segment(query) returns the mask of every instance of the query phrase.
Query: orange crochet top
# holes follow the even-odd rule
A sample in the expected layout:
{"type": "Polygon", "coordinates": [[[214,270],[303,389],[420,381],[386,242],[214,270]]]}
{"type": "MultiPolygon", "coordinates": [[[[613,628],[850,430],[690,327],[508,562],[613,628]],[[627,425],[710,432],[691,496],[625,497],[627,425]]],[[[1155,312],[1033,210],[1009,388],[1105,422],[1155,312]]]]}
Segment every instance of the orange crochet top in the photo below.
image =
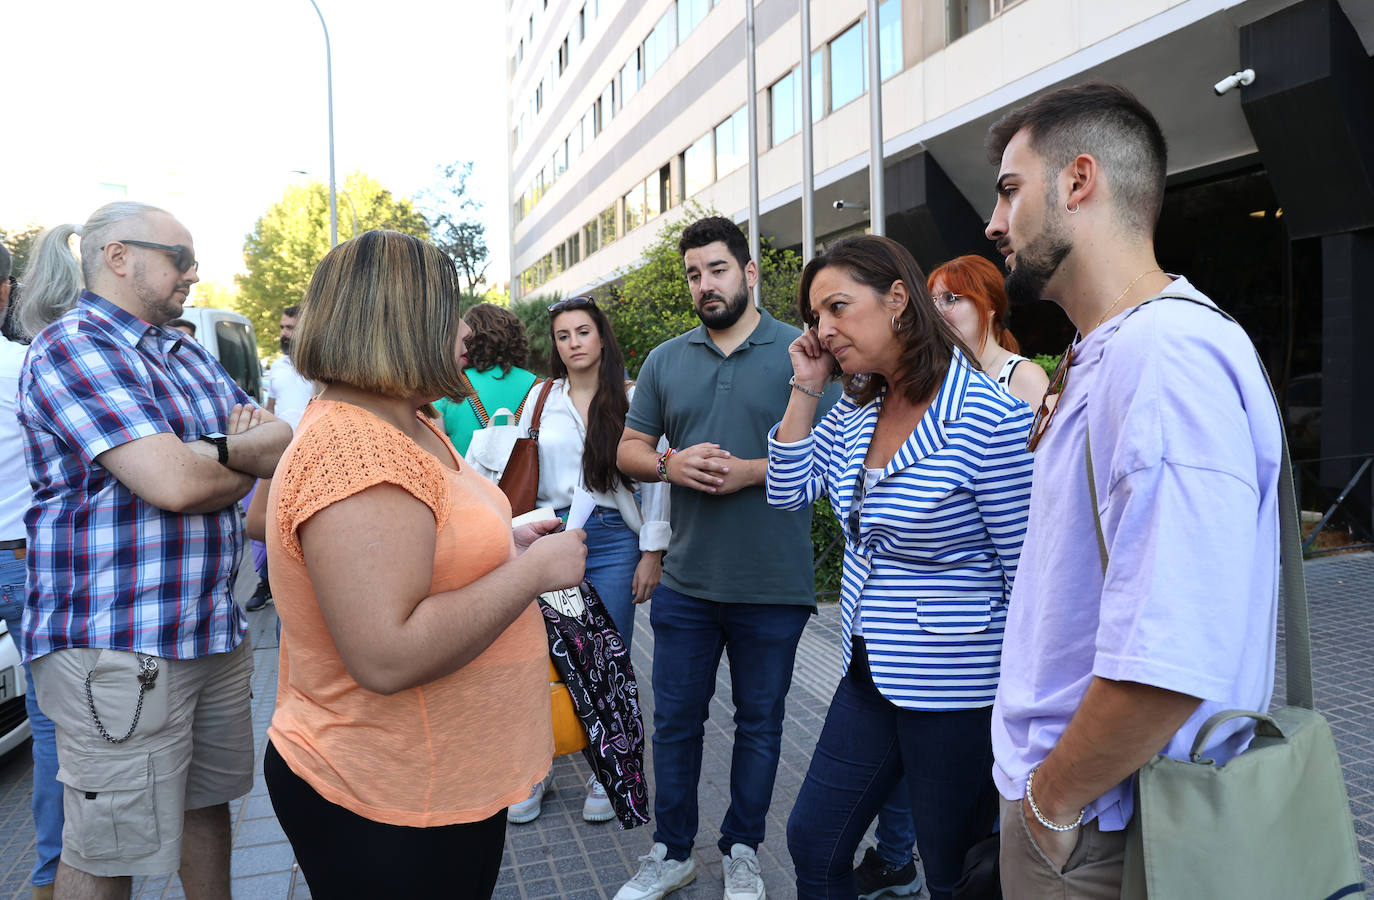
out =
{"type": "Polygon", "coordinates": [[[280,461],[269,495],[267,548],[274,600],[282,623],[277,700],[269,736],[286,763],[324,798],[374,821],[410,827],[429,827],[480,821],[525,798],[550,767],[553,752],[546,638],[541,616],[533,602],[487,650],[459,671],[425,685],[386,696],[363,689],[347,673],[315,597],[298,538],[298,528],[316,512],[376,484],[389,483],[405,489],[432,509],[437,527],[431,593],[461,588],[501,565],[514,554],[508,501],[496,486],[468,468],[455,454],[455,473],[393,427],[357,406],[316,399],[306,409],[295,438],[280,461]]]}

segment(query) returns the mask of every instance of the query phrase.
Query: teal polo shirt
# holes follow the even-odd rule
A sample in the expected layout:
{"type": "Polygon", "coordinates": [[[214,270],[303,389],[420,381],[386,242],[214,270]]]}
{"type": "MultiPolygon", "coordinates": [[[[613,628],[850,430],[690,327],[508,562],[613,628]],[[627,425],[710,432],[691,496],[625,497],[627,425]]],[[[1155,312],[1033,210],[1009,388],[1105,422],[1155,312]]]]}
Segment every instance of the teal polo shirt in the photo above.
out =
{"type": "MultiPolygon", "coordinates": [[[[480,372],[469,366],[464,370],[489,416],[504,408],[517,412],[519,406],[537,380],[535,373],[513,366],[507,374],[497,365],[480,372]]],[[[468,400],[441,398],[433,404],[442,417],[444,430],[460,455],[466,455],[473,434],[482,427],[474,408],[468,400]]]]}
{"type": "MultiPolygon", "coordinates": [[[[712,342],[704,325],[657,346],[645,360],[626,421],[628,427],[655,437],[666,434],[671,447],[679,449],[710,441],[740,458],[755,459],[767,456],[767,434],[781,419],[789,401],[792,370],[787,347],[801,332],[762,311],[762,319],[748,338],[727,357],[712,342]]],[[[789,512],[769,507],[762,484],[720,497],[673,484],[670,514],[672,538],[663,563],[663,584],[687,596],[718,602],[815,606],[813,560],[810,536],[811,509],[789,512]]],[[[839,385],[832,385],[817,409],[816,422],[839,397],[839,385]]]]}

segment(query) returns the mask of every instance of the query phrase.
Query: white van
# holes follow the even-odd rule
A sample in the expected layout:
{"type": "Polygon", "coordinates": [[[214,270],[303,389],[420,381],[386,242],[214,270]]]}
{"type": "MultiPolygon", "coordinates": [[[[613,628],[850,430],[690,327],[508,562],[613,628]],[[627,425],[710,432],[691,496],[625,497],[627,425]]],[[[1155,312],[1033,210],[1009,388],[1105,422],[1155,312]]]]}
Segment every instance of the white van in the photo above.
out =
{"type": "Polygon", "coordinates": [[[262,372],[254,329],[249,319],[237,313],[217,308],[186,306],[180,317],[196,325],[195,339],[218,359],[220,363],[241,388],[259,403],[263,402],[262,372]]]}

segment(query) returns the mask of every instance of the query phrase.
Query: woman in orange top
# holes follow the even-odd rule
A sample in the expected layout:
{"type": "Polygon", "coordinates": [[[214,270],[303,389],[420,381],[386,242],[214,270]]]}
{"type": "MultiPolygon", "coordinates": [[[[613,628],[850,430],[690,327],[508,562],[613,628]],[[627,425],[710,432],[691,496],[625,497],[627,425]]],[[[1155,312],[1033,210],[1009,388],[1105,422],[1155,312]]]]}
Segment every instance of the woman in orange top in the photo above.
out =
{"type": "Polygon", "coordinates": [[[586,558],[582,531],[556,533],[556,520],[511,530],[509,504],[500,490],[469,468],[421,411],[438,396],[459,395],[466,326],[459,316],[459,282],[451,260],[423,241],[395,232],[371,231],[333,249],[317,267],[299,314],[293,358],[299,373],[326,386],[309,406],[271,484],[266,534],[273,592],[283,625],[277,699],[263,768],[274,808],[315,897],[489,897],[498,877],[508,805],[525,798],[550,766],[552,752],[545,630],[534,599],[541,592],[580,584],[586,558]]]}

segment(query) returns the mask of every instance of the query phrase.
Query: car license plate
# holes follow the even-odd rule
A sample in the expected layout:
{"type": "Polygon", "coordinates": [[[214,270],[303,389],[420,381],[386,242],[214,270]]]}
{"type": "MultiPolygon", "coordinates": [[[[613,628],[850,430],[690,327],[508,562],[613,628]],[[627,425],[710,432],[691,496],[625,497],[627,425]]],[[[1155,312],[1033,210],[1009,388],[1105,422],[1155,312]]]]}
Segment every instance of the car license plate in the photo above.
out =
{"type": "Polygon", "coordinates": [[[8,700],[16,696],[16,687],[17,681],[14,668],[8,667],[0,671],[0,701],[8,700]]]}

